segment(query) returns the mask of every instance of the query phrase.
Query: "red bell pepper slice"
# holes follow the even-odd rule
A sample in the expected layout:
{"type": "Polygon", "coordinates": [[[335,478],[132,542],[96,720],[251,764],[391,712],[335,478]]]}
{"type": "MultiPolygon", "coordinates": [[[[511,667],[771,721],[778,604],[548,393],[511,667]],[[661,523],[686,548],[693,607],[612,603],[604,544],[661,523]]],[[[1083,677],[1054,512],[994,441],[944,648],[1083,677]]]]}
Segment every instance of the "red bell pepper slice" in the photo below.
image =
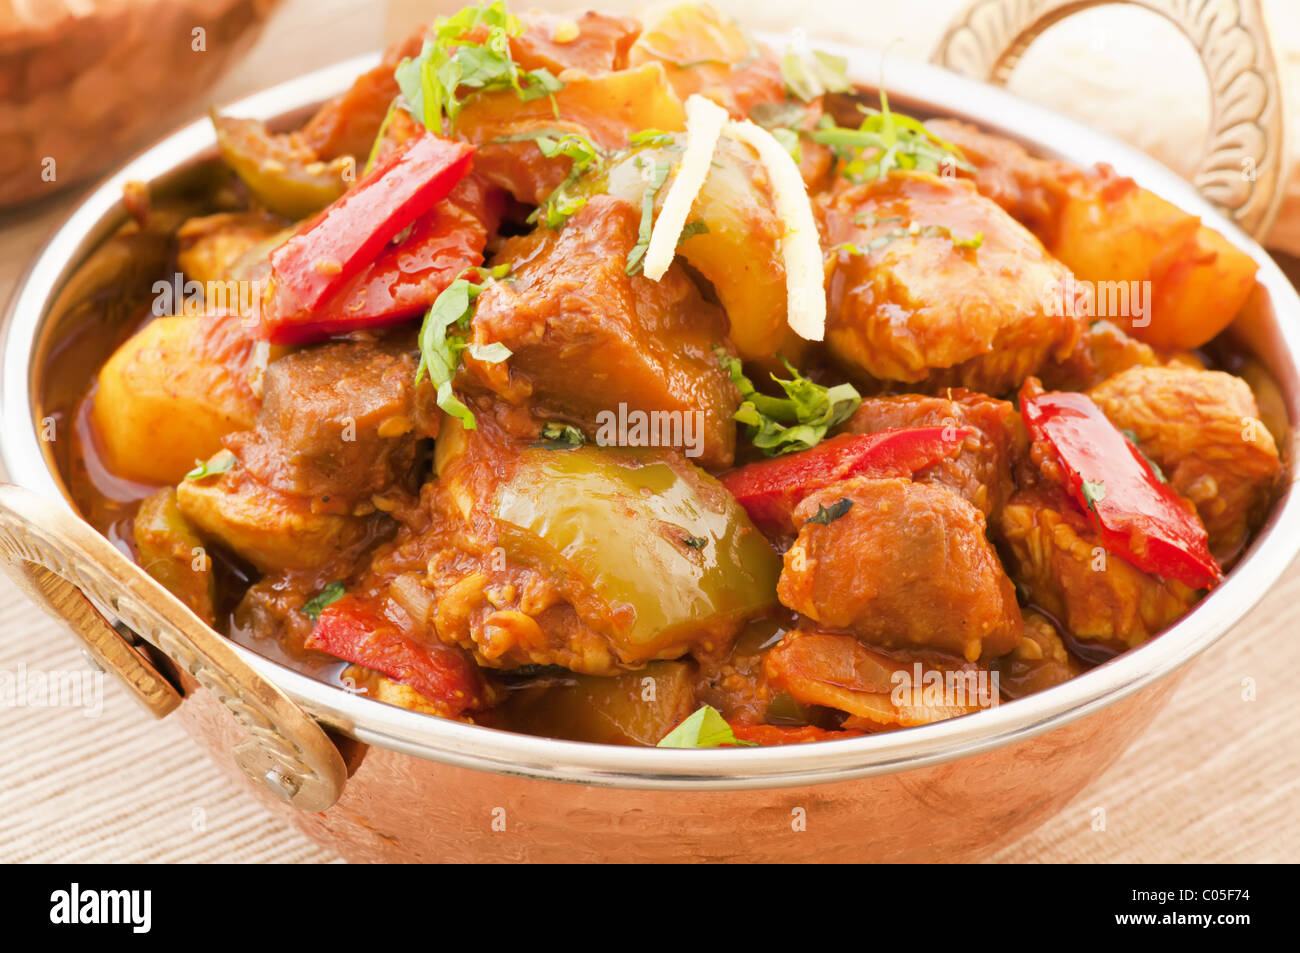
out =
{"type": "Polygon", "coordinates": [[[484,707],[486,691],[479,669],[461,649],[443,644],[428,644],[416,641],[396,625],[364,607],[356,597],[346,596],[321,610],[316,626],[305,642],[306,647],[318,650],[376,671],[408,685],[426,699],[443,709],[448,717],[454,717],[464,711],[484,707]]]}
{"type": "Polygon", "coordinates": [[[1222,571],[1210,552],[1206,532],[1193,507],[1159,479],[1141,451],[1118,430],[1086,394],[1073,392],[1034,393],[1033,381],[1021,393],[1021,411],[1031,438],[1051,445],[1065,473],[1071,494],[1098,530],[1105,548],[1146,572],[1180,581],[1194,589],[1212,586],[1223,579],[1222,571]]]}
{"type": "Polygon", "coordinates": [[[325,335],[313,332],[313,317],[322,304],[383,252],[391,239],[449,194],[454,186],[469,173],[474,148],[466,143],[448,140],[423,132],[377,162],[373,170],[272,253],[270,279],[262,301],[262,335],[273,343],[286,343],[325,335]]]}
{"type": "Polygon", "coordinates": [[[478,178],[472,175],[462,180],[445,199],[412,223],[410,232],[400,244],[387,246],[377,258],[331,296],[312,314],[310,322],[281,326],[276,343],[303,343],[330,335],[362,329],[386,327],[425,312],[441,292],[468,268],[483,264],[483,253],[489,232],[494,231],[500,217],[503,192],[489,192],[478,178]]]}
{"type": "Polygon", "coordinates": [[[854,476],[863,476],[875,478],[908,477],[957,453],[971,431],[954,427],[918,427],[890,429],[863,435],[840,435],[799,453],[745,465],[721,476],[720,480],[745,509],[758,528],[770,536],[796,532],[792,511],[811,492],[854,476]]]}

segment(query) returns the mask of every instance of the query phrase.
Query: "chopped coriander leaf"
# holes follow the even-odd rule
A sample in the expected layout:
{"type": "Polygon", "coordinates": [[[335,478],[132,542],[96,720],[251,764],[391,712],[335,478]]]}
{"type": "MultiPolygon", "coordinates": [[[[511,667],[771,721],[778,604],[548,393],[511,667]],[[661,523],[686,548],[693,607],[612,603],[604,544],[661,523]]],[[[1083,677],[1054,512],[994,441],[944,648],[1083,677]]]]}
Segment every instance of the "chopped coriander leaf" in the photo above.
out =
{"type": "Polygon", "coordinates": [[[430,131],[440,135],[450,132],[465,101],[461,96],[462,90],[475,91],[512,89],[522,102],[553,94],[563,88],[563,83],[545,69],[522,72],[512,58],[508,41],[522,32],[519,20],[507,12],[504,3],[499,1],[484,7],[468,7],[453,16],[437,19],[417,58],[403,60],[394,73],[408,108],[430,131]],[[483,42],[468,41],[466,36],[481,27],[486,27],[487,35],[483,42]]]}
{"type": "Polygon", "coordinates": [[[628,140],[631,147],[659,147],[669,145],[675,142],[674,134],[656,129],[644,129],[629,135],[628,140]]]}
{"type": "Polygon", "coordinates": [[[1088,508],[1096,512],[1096,504],[1106,498],[1106,489],[1104,481],[1100,480],[1096,481],[1084,480],[1082,484],[1082,490],[1084,498],[1088,508]]]}
{"type": "Polygon", "coordinates": [[[784,399],[760,393],[744,374],[740,360],[720,349],[715,349],[715,354],[742,395],[742,403],[733,418],[746,425],[751,442],[768,457],[811,448],[819,443],[831,428],[846,420],[861,404],[861,396],[851,384],[846,383],[827,388],[805,377],[786,360],[785,365],[793,378],[784,380],[773,374],[772,378],[786,394],[784,399]]]}
{"type": "Polygon", "coordinates": [[[818,51],[797,52],[792,50],[786,53],[781,61],[780,68],[786,89],[805,103],[813,101],[823,94],[851,92],[854,88],[847,76],[847,62],[844,58],[818,51]]]}
{"type": "Polygon", "coordinates": [[[757,124],[770,130],[781,128],[793,131],[808,121],[809,113],[808,108],[798,101],[787,100],[783,102],[770,102],[758,103],[752,108],[749,118],[757,124]]]}
{"type": "Polygon", "coordinates": [[[707,538],[690,536],[682,538],[682,542],[687,546],[696,550],[702,550],[708,541],[707,538]]]}
{"type": "Polygon", "coordinates": [[[839,173],[852,181],[860,183],[872,181],[896,169],[911,169],[938,174],[947,166],[973,172],[973,167],[962,156],[958,147],[934,135],[917,119],[890,110],[887,94],[881,89],[881,110],[864,109],[866,115],[858,129],[839,127],[829,117],[823,116],[817,128],[807,134],[814,142],[831,147],[839,160],[839,173]]]}
{"type": "Polygon", "coordinates": [[[540,439],[532,444],[533,447],[552,450],[569,449],[575,449],[584,446],[586,442],[585,434],[575,426],[552,421],[545,424],[540,431],[540,439]]]}
{"type": "Polygon", "coordinates": [[[1150,467],[1157,478],[1163,483],[1168,483],[1168,480],[1162,469],[1142,448],[1135,432],[1130,429],[1124,429],[1121,431],[1150,467]]]}
{"type": "Polygon", "coordinates": [[[344,583],[340,581],[334,581],[325,586],[321,591],[305,603],[299,611],[305,616],[315,621],[324,609],[339,600],[345,594],[346,590],[344,583]]]}
{"type": "Polygon", "coordinates": [[[683,721],[658,742],[657,746],[664,748],[712,748],[724,745],[741,746],[756,746],[751,742],[745,742],[737,739],[730,725],[714,707],[708,705],[704,705],[683,721]]]}
{"type": "Polygon", "coordinates": [[[898,215],[881,217],[869,212],[860,212],[855,215],[852,220],[854,224],[863,227],[870,227],[880,224],[892,222],[903,222],[904,218],[898,215]]]}
{"type": "Polygon", "coordinates": [[[551,229],[560,229],[569,218],[586,204],[587,196],[572,194],[572,188],[587,171],[601,169],[607,158],[606,153],[590,139],[578,133],[548,130],[535,133],[500,137],[494,142],[533,141],[546,158],[562,156],[572,160],[570,171],[562,182],[528,218],[529,223],[543,222],[551,229]]]}
{"type": "Polygon", "coordinates": [[[828,507],[819,505],[816,513],[804,522],[817,524],[826,525],[844,516],[851,508],[853,504],[849,498],[842,498],[828,507]]]}
{"type": "MultiPolygon", "coordinates": [[[[851,255],[865,255],[880,249],[899,239],[910,237],[945,237],[951,240],[955,248],[962,250],[976,250],[982,245],[983,237],[982,231],[966,239],[958,239],[947,226],[937,225],[921,226],[915,222],[905,227],[892,229],[872,239],[864,244],[849,242],[839,244],[832,250],[845,252],[851,255]]],[[[877,220],[867,212],[854,217],[855,224],[869,226],[882,222],[902,219],[895,217],[877,220]]]]}
{"type": "Polygon", "coordinates": [[[222,450],[206,461],[196,460],[196,466],[185,475],[184,479],[194,481],[228,472],[237,462],[235,455],[230,450],[222,450]]]}
{"type": "Polygon", "coordinates": [[[690,238],[700,234],[707,234],[709,230],[705,222],[699,219],[695,219],[686,223],[683,227],[677,243],[679,246],[690,238]]]}
{"type": "MultiPolygon", "coordinates": [[[[451,384],[467,345],[465,338],[478,296],[484,288],[506,275],[507,265],[490,270],[481,268],[468,269],[439,294],[425,316],[418,337],[421,356],[415,380],[417,385],[426,373],[437,389],[437,403],[445,412],[461,421],[465,429],[475,429],[476,425],[472,412],[453,392],[451,384]],[[480,283],[472,282],[463,275],[473,273],[480,283]]],[[[471,346],[471,355],[480,361],[495,363],[508,359],[511,353],[505,345],[496,342],[482,347],[471,346]]]]}
{"type": "Polygon", "coordinates": [[[494,342],[486,345],[469,344],[466,349],[469,354],[477,360],[486,363],[499,363],[509,358],[511,354],[510,349],[500,342],[494,342]]]}
{"type": "Polygon", "coordinates": [[[644,257],[648,248],[654,222],[654,208],[656,199],[668,176],[671,166],[667,161],[655,162],[642,202],[642,213],[637,242],[629,252],[627,257],[626,272],[629,276],[641,273],[644,257]]]}

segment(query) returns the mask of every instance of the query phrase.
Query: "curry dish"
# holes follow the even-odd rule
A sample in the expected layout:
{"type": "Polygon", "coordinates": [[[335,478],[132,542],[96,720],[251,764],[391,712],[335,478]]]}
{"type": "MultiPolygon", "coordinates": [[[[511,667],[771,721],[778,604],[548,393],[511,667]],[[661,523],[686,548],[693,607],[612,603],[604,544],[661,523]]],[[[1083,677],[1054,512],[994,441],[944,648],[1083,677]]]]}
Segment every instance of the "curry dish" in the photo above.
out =
{"type": "Polygon", "coordinates": [[[151,308],[129,320],[66,408],[77,434],[63,466],[81,511],[199,616],[243,644],[377,700],[443,718],[563,738],[622,744],[710,746],[814,742],[926,724],[1047,689],[1159,634],[1191,609],[1237,562],[1274,498],[1288,423],[1274,381],[1224,333],[1253,292],[1256,263],[1211,228],[1106,167],[1078,169],[956,120],[910,118],[848,83],[842,60],[799,46],[776,52],[706,5],[670,5],[638,20],[610,15],[511,14],[500,3],[466,9],[416,32],[294,132],[214,113],[221,166],[202,202],[178,212],[142,187],[128,188],[124,240],[165,249],[177,281],[160,272],[151,308]]]}

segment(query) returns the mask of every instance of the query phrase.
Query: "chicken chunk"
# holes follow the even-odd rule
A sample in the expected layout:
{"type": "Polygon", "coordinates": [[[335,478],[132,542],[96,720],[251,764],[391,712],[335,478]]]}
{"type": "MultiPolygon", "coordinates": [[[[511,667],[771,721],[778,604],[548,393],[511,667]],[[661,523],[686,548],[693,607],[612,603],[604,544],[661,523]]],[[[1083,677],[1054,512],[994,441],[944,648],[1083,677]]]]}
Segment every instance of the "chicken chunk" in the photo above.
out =
{"type": "Polygon", "coordinates": [[[438,440],[438,478],[423,489],[424,521],[406,526],[389,549],[376,557],[361,590],[390,588],[392,599],[423,629],[470,651],[485,667],[510,668],[529,664],[558,665],[586,675],[613,675],[658,659],[722,654],[745,622],[774,608],[779,558],[723,486],[678,455],[667,451],[591,447],[560,449],[522,445],[504,436],[486,416],[474,432],[449,423],[438,440]]]}
{"type": "Polygon", "coordinates": [[[1084,669],[1081,663],[1070,656],[1055,625],[1040,612],[1028,610],[1023,613],[1024,631],[1020,644],[1011,653],[993,661],[992,668],[998,673],[1000,690],[1009,698],[1019,698],[1060,684],[1081,673],[1084,669]]]}
{"type": "Polygon", "coordinates": [[[177,232],[178,264],[187,278],[199,282],[223,281],[243,277],[232,273],[232,269],[249,251],[260,247],[266,249],[270,241],[278,236],[285,236],[284,222],[262,212],[227,212],[187,220],[177,232]]]}
{"type": "Polygon", "coordinates": [[[636,241],[640,213],[629,204],[607,197],[595,197],[558,232],[544,227],[527,236],[507,240],[494,261],[513,264],[511,281],[496,283],[480,294],[472,327],[472,342],[479,346],[502,343],[512,351],[508,360],[496,364],[479,361],[467,352],[465,364],[472,380],[515,406],[529,405],[541,414],[570,421],[595,438],[621,407],[679,425],[676,447],[710,468],[728,467],[734,455],[735,427],[732,418],[740,398],[713,350],[726,340],[726,318],[717,307],[705,302],[689,278],[675,265],[659,282],[627,274],[627,257],[636,241]],[[694,446],[684,446],[689,428],[694,446]]]}
{"type": "Polygon", "coordinates": [[[777,592],[782,603],[826,627],[850,632],[866,642],[888,648],[925,647],[951,652],[972,661],[1009,652],[1020,639],[1021,620],[1013,588],[985,534],[985,520],[979,510],[949,488],[897,479],[876,480],[855,478],[810,494],[795,510],[796,521],[803,524],[798,537],[786,554],[777,592]]]}
{"type": "Polygon", "coordinates": [[[1085,390],[1122,371],[1139,366],[1158,366],[1161,362],[1150,346],[1132,337],[1111,321],[1100,319],[1091,323],[1073,352],[1065,360],[1045,365],[1040,376],[1047,390],[1085,390]]]}
{"type": "Polygon", "coordinates": [[[1083,178],[1084,172],[1066,163],[1032,156],[1018,142],[981,130],[976,126],[954,119],[933,119],[924,124],[931,132],[958,147],[962,155],[975,169],[972,177],[978,191],[995,202],[1046,244],[1053,242],[1059,209],[1070,183],[1083,178]]]}
{"type": "Polygon", "coordinates": [[[268,365],[264,378],[263,402],[255,428],[228,436],[225,443],[255,479],[275,490],[313,500],[317,508],[345,510],[411,475],[418,438],[436,436],[440,414],[435,403],[436,394],[426,381],[415,387],[416,361],[402,348],[363,341],[339,341],[294,352],[268,365]]]}
{"type": "Polygon", "coordinates": [[[1245,381],[1227,373],[1183,367],[1138,367],[1114,375],[1090,391],[1090,396],[1117,427],[1132,433],[1141,449],[1163,470],[1173,488],[1196,506],[1216,557],[1229,562],[1237,555],[1268,502],[1280,472],[1279,453],[1271,433],[1260,420],[1255,398],[1245,381]]]}
{"type": "Polygon", "coordinates": [[[1068,499],[1054,489],[1042,487],[1019,491],[1003,509],[997,529],[1011,577],[1026,591],[1029,602],[1059,619],[1076,639],[1099,644],[1118,651],[1140,644],[1180,618],[1197,600],[1197,592],[1179,582],[1149,575],[1121,558],[1108,553],[1085,515],[1068,499]]]}
{"type": "Polygon", "coordinates": [[[240,466],[216,477],[199,480],[183,480],[177,488],[177,502],[181,512],[203,537],[216,540],[264,572],[316,568],[337,557],[339,552],[364,541],[367,536],[367,520],[349,515],[314,511],[304,499],[268,488],[256,480],[240,466]]]}
{"type": "Polygon", "coordinates": [[[1053,294],[1069,285],[1069,272],[1046,252],[1035,237],[966,181],[913,172],[896,172],[868,184],[842,189],[820,198],[828,272],[827,342],[832,357],[852,372],[876,381],[921,384],[924,391],[957,385],[995,395],[1007,393],[1048,360],[1063,358],[1073,350],[1082,332],[1083,317],[1053,304],[1053,294]]]}
{"type": "Polygon", "coordinates": [[[943,461],[916,475],[917,482],[939,484],[954,489],[989,519],[1014,490],[1011,464],[1013,459],[1025,451],[1027,438],[1019,415],[1011,403],[957,388],[941,396],[905,395],[864,399],[858,409],[843,426],[845,433],[864,434],[894,428],[943,426],[968,429],[970,433],[958,455],[943,461]]]}

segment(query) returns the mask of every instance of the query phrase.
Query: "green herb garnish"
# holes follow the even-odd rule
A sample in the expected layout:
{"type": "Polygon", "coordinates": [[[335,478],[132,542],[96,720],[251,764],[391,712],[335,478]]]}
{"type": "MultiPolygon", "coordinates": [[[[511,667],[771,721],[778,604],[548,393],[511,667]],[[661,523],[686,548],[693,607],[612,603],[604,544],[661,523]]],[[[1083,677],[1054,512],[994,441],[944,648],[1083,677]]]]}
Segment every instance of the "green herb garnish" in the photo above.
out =
{"type": "Polygon", "coordinates": [[[548,158],[564,155],[572,160],[571,169],[564,180],[528,218],[529,224],[541,220],[551,229],[561,228],[569,218],[586,204],[587,196],[573,194],[571,190],[586,171],[602,167],[606,158],[602,150],[588,138],[576,133],[569,133],[558,139],[547,136],[536,136],[537,144],[541,152],[548,158]]]}
{"type": "Polygon", "coordinates": [[[670,163],[661,161],[654,164],[642,202],[642,214],[638,234],[638,241],[629,252],[627,256],[626,273],[630,276],[641,273],[643,260],[648,248],[654,221],[654,206],[658,193],[664,184],[671,168],[670,163]]]}
{"type": "Polygon", "coordinates": [[[1168,483],[1168,480],[1162,469],[1142,448],[1135,432],[1130,429],[1123,429],[1121,432],[1129,441],[1153,471],[1154,475],[1163,483],[1168,483]]]}
{"type": "Polygon", "coordinates": [[[677,243],[679,246],[690,238],[700,234],[707,234],[709,230],[705,222],[699,218],[685,223],[677,243]]]}
{"type": "Polygon", "coordinates": [[[741,746],[756,746],[751,742],[741,741],[737,739],[731,726],[716,709],[708,705],[704,705],[683,721],[658,742],[657,747],[666,748],[712,748],[724,745],[741,746]]]}
{"type": "Polygon", "coordinates": [[[1104,500],[1106,496],[1106,489],[1104,481],[1099,480],[1097,481],[1083,480],[1082,485],[1082,491],[1086,505],[1090,509],[1094,512],[1097,512],[1096,504],[1104,500]]]}
{"type": "Polygon", "coordinates": [[[708,541],[707,538],[691,536],[682,538],[682,542],[687,546],[696,550],[702,550],[708,541]]]}
{"type": "MultiPolygon", "coordinates": [[[[417,385],[426,373],[437,389],[437,403],[445,412],[461,421],[466,429],[476,429],[475,416],[454,393],[451,384],[467,344],[465,339],[478,295],[488,286],[508,273],[509,265],[492,269],[476,268],[468,269],[440,293],[424,317],[418,338],[421,357],[415,380],[417,385]],[[471,272],[479,278],[478,284],[462,276],[471,272]]],[[[510,357],[511,351],[498,341],[485,346],[469,345],[471,355],[480,361],[498,363],[510,357]]]]}
{"type": "Polygon", "coordinates": [[[629,145],[634,148],[641,147],[660,147],[674,144],[676,140],[674,134],[657,129],[646,129],[631,133],[628,137],[629,145]]]}
{"type": "Polygon", "coordinates": [[[575,426],[552,421],[545,424],[540,431],[540,439],[532,444],[533,447],[551,450],[574,449],[581,447],[586,443],[585,434],[575,426]]]}
{"type": "Polygon", "coordinates": [[[787,90],[803,102],[808,103],[827,93],[844,93],[853,91],[853,85],[847,77],[847,62],[844,58],[818,51],[808,51],[801,53],[790,51],[783,56],[780,66],[781,74],[787,90]]]}
{"type": "Polygon", "coordinates": [[[782,361],[793,378],[784,380],[773,374],[772,378],[786,394],[784,399],[760,393],[744,374],[740,360],[720,349],[714,352],[744,400],[733,418],[746,425],[751,442],[769,457],[810,448],[818,444],[830,429],[847,419],[859,406],[862,397],[851,384],[846,383],[827,388],[805,377],[787,361],[782,361]]]}
{"type": "MultiPolygon", "coordinates": [[[[914,222],[905,227],[892,229],[863,244],[852,242],[844,242],[834,247],[834,251],[843,251],[851,255],[866,255],[888,245],[897,240],[910,237],[945,237],[952,241],[954,247],[960,250],[976,250],[982,245],[983,237],[982,230],[967,238],[957,238],[947,226],[939,225],[930,225],[922,226],[914,222]]],[[[853,219],[855,224],[870,226],[885,221],[898,220],[897,216],[877,220],[868,213],[861,213],[853,219]]]]}
{"type": "Polygon", "coordinates": [[[325,608],[336,602],[345,594],[346,590],[344,583],[340,581],[334,581],[325,586],[321,591],[305,603],[299,611],[305,616],[313,620],[317,619],[325,608]]]}
{"type": "Polygon", "coordinates": [[[831,147],[840,161],[839,173],[858,183],[870,182],[896,169],[916,170],[938,174],[947,166],[970,172],[975,170],[962,156],[958,147],[933,134],[917,119],[890,110],[887,95],[882,87],[880,95],[881,110],[863,109],[866,115],[858,129],[839,127],[828,117],[824,116],[816,129],[807,134],[814,142],[831,147]]]}
{"type": "Polygon", "coordinates": [[[808,121],[809,113],[808,108],[802,103],[792,100],[786,100],[782,102],[772,102],[758,103],[751,109],[749,117],[752,121],[764,128],[774,131],[777,129],[796,130],[808,121]]]}
{"type": "Polygon", "coordinates": [[[222,450],[206,461],[196,460],[196,466],[190,471],[185,474],[184,480],[195,481],[225,473],[232,469],[237,460],[233,453],[228,450],[222,450]]]}
{"type": "Polygon", "coordinates": [[[551,96],[565,85],[545,69],[522,72],[510,55],[509,40],[523,32],[518,19],[507,12],[504,1],[498,0],[487,6],[470,6],[450,17],[438,18],[417,57],[404,59],[394,74],[411,113],[431,131],[439,135],[450,133],[464,104],[460,91],[514,90],[520,100],[526,102],[545,96],[551,96]],[[480,27],[486,27],[487,35],[483,42],[471,42],[465,38],[480,27]]]}
{"type": "Polygon", "coordinates": [[[845,515],[852,507],[852,499],[842,498],[828,507],[819,504],[817,512],[804,523],[827,525],[845,515]]]}

